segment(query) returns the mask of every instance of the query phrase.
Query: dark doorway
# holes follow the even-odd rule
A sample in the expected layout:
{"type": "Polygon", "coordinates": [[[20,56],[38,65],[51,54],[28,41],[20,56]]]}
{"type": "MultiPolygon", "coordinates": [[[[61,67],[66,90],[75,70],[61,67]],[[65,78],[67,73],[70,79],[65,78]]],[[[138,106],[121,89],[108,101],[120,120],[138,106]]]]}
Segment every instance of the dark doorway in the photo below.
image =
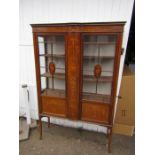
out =
{"type": "Polygon", "coordinates": [[[133,11],[132,15],[131,24],[129,35],[127,47],[126,56],[125,60],[125,64],[129,65],[130,64],[135,64],[135,5],[134,3],[133,11]]]}

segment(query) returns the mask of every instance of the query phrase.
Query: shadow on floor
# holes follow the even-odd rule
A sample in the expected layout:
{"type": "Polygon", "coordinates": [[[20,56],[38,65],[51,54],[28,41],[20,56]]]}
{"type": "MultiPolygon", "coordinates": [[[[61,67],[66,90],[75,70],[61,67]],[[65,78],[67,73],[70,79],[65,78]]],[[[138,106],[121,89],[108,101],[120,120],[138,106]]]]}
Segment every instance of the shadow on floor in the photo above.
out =
{"type": "MultiPolygon", "coordinates": [[[[43,139],[39,141],[39,131],[38,129],[34,129],[30,131],[30,136],[29,140],[20,142],[19,147],[20,151],[19,152],[20,155],[108,155],[106,144],[106,135],[102,133],[90,132],[91,131],[78,130],[76,129],[53,125],[51,125],[49,129],[47,126],[47,123],[43,123],[43,139]]],[[[134,155],[135,153],[135,141],[134,137],[123,136],[119,135],[113,135],[112,150],[112,155],[134,155]]]]}

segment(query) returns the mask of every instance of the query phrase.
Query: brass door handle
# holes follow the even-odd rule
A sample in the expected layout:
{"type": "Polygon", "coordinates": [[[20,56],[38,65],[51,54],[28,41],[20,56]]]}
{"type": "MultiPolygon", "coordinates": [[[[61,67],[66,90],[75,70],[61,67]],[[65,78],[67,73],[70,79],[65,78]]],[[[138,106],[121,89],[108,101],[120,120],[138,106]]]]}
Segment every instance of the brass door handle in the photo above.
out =
{"type": "Polygon", "coordinates": [[[118,97],[117,95],[118,99],[122,99],[122,96],[119,95],[118,97]]]}

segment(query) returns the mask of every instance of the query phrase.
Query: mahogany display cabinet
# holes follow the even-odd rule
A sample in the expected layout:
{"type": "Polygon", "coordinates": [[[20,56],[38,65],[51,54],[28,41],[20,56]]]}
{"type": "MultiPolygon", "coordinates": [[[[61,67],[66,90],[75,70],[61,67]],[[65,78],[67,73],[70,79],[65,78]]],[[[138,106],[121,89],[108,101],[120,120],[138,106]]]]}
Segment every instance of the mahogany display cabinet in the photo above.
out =
{"type": "Polygon", "coordinates": [[[108,147],[109,153],[111,150],[112,132],[116,94],[118,76],[122,42],[123,32],[125,22],[110,22],[106,23],[68,23],[46,24],[31,24],[33,33],[34,48],[36,71],[37,88],[39,109],[40,138],[42,138],[42,126],[41,117],[48,117],[48,125],[50,122],[50,117],[53,116],[66,118],[72,120],[78,120],[95,123],[107,127],[108,147]]]}

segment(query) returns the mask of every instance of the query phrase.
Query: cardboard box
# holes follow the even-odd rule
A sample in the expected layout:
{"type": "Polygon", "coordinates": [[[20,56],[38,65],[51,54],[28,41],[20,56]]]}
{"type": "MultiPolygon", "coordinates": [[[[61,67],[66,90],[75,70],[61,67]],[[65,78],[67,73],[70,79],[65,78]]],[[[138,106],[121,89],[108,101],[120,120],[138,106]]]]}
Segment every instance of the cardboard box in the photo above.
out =
{"type": "Polygon", "coordinates": [[[117,133],[128,135],[132,135],[134,130],[135,122],[135,76],[133,72],[132,73],[128,66],[125,66],[124,69],[121,85],[119,96],[116,113],[115,119],[114,132],[117,133]]]}
{"type": "Polygon", "coordinates": [[[135,127],[131,125],[118,124],[114,124],[113,131],[115,133],[124,135],[129,136],[133,136],[134,132],[134,129],[135,127]]]}

